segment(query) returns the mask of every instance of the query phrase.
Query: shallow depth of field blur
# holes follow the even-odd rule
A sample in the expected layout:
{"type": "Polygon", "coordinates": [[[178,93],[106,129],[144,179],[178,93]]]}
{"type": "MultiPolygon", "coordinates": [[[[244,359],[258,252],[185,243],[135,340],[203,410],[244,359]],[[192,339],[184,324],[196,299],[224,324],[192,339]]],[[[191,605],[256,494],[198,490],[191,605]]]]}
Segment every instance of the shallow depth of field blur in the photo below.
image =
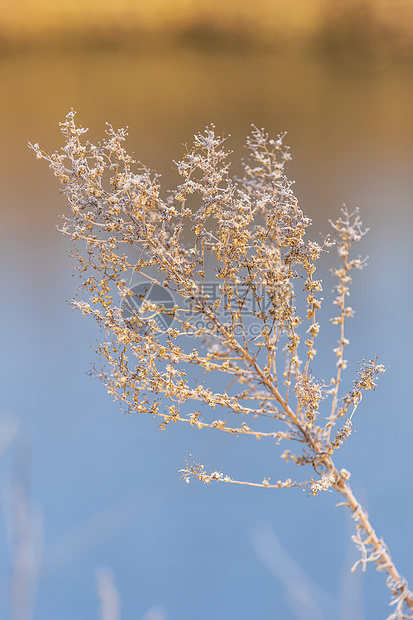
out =
{"type": "MultiPolygon", "coordinates": [[[[375,571],[349,573],[358,556],[350,539],[354,525],[333,493],[313,498],[296,489],[268,490],[219,485],[184,484],[178,472],[188,456],[238,479],[307,479],[311,474],[279,460],[280,449],[270,443],[171,425],[162,433],[151,417],[123,416],[100,383],[86,375],[95,356],[89,347],[101,336],[95,325],[67,305],[77,285],[70,271],[67,240],[55,228],[66,207],[50,170],[26,148],[29,140],[52,152],[63,144],[58,124],[72,107],[78,111],[77,122],[90,128],[90,139],[100,140],[107,121],[118,127],[129,126],[128,148],[145,164],[163,174],[165,188],[177,181],[173,165],[197,131],[214,122],[218,133],[230,134],[234,175],[243,153],[242,145],[252,123],[274,135],[286,130],[294,159],[288,168],[303,210],[314,220],[310,233],[316,240],[345,203],[350,211],[358,205],[369,232],[355,252],[369,256],[368,268],[356,274],[350,301],[357,314],[349,325],[347,386],[355,376],[358,361],[376,355],[388,369],[375,392],[366,395],[353,423],[356,432],[339,452],[337,465],[351,470],[353,488],[369,512],[373,525],[389,546],[398,569],[413,585],[411,524],[413,470],[411,396],[412,349],[413,105],[413,6],[409,1],[367,0],[225,0],[119,0],[115,3],[92,0],[24,0],[0,4],[0,218],[2,355],[0,417],[0,616],[16,620],[195,620],[305,619],[376,620],[390,614],[384,577],[375,571]],[[103,616],[103,599],[113,601],[113,616],[103,616]]],[[[317,367],[327,381],[333,375],[337,334],[327,319],[334,314],[328,268],[337,261],[334,250],[323,259],[325,335],[319,341],[317,367]]]]}

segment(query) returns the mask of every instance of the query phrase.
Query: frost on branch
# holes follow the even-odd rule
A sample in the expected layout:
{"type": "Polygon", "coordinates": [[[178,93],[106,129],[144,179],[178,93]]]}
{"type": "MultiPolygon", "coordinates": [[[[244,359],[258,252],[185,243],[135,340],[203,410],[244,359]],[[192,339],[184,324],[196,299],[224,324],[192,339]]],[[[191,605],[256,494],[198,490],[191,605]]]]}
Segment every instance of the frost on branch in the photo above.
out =
{"type": "MultiPolygon", "coordinates": [[[[65,146],[50,156],[33,144],[37,157],[46,159],[61,185],[71,212],[63,218],[61,230],[73,240],[72,257],[81,282],[73,305],[96,320],[105,335],[96,350],[100,361],[94,372],[127,412],[149,413],[158,418],[161,429],[176,421],[236,435],[245,434],[260,439],[297,441],[298,453],[288,451],[289,459],[300,465],[310,465],[322,476],[329,473],[329,457],[351,433],[351,415],[347,417],[348,404],[360,398],[361,390],[370,388],[366,370],[339,407],[339,388],[344,362],[344,320],[352,315],[344,303],[350,282],[349,271],[364,262],[350,258],[351,245],[363,236],[359,215],[344,213],[332,226],[342,264],[333,271],[338,281],[336,303],[342,313],[333,321],[339,325],[338,373],[330,385],[313,377],[311,366],[320,329],[317,315],[322,303],[323,284],[316,276],[316,260],[334,243],[327,238],[317,242],[306,238],[310,220],[301,211],[284,167],[291,158],[282,133],[274,140],[255,126],[246,141],[247,156],[241,178],[231,178],[226,140],[216,134],[213,125],[197,135],[181,161],[175,162],[179,180],[176,188],[164,193],[161,188],[160,177],[132,159],[124,147],[127,131],[107,125],[106,138],[96,146],[84,139],[87,129],[77,126],[73,110],[61,125],[65,146]],[[305,315],[298,314],[296,301],[299,294],[304,299],[305,315]],[[346,419],[330,440],[330,435],[340,416],[346,419]],[[136,283],[146,281],[148,287],[137,292],[136,283]],[[145,292],[161,291],[157,298],[145,292]]],[[[367,366],[373,374],[379,367],[367,366]]]]}
{"type": "Polygon", "coordinates": [[[96,349],[100,363],[93,370],[127,413],[152,413],[163,430],[170,424],[185,423],[192,427],[288,444],[281,456],[285,462],[310,467],[318,477],[307,482],[279,481],[272,483],[268,475],[259,482],[239,481],[215,469],[208,474],[202,464],[188,464],[180,471],[187,482],[192,476],[204,483],[224,482],[269,488],[304,487],[313,495],[336,489],[357,521],[356,543],[361,551],[361,565],[373,561],[379,570],[385,571],[396,609],[391,618],[412,618],[413,596],[394,566],[384,542],[378,538],[349,485],[350,472],[334,467],[333,454],[351,435],[354,414],[364,391],[374,389],[377,375],[385,371],[375,358],[363,363],[351,391],[342,398],[340,389],[347,362],[343,354],[349,343],[344,325],[355,313],[347,303],[354,269],[363,269],[365,260],[351,256],[352,246],[365,235],[358,212],[345,211],[332,225],[334,237],[313,241],[306,236],[311,220],[302,213],[285,170],[291,156],[282,134],[273,139],[255,126],[246,141],[248,153],[240,179],[230,176],[229,150],[212,125],[197,135],[181,161],[175,162],[179,179],[176,187],[165,193],[158,175],[133,160],[124,147],[127,131],[107,125],[105,140],[95,145],[85,140],[86,129],[76,125],[74,110],[60,126],[66,143],[60,151],[49,155],[36,144],[30,145],[39,159],[45,159],[59,181],[71,211],[62,220],[61,231],[73,241],[72,258],[81,283],[72,305],[96,320],[103,336],[96,349]],[[323,300],[323,282],[315,276],[317,259],[335,243],[340,263],[333,268],[336,315],[331,320],[338,330],[335,373],[330,382],[313,376],[317,339],[322,328],[318,316],[323,300]]]}

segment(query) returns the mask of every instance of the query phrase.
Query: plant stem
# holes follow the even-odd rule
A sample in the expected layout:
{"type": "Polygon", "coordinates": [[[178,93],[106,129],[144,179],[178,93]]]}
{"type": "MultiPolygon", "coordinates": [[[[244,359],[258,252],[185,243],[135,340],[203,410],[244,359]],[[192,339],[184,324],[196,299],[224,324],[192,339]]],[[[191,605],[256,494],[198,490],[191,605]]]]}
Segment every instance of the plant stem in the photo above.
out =
{"type": "Polygon", "coordinates": [[[340,494],[344,496],[346,501],[338,505],[346,505],[352,512],[352,516],[357,523],[358,536],[352,537],[362,552],[362,559],[354,564],[353,571],[360,563],[364,571],[368,562],[375,561],[377,570],[388,573],[386,582],[393,595],[392,603],[397,605],[395,614],[387,620],[394,619],[412,618],[413,615],[405,615],[403,609],[413,611],[413,593],[409,590],[407,582],[399,573],[383,540],[379,539],[371,524],[367,513],[356,498],[348,481],[349,473],[344,471],[338,472],[331,458],[326,462],[329,472],[335,476],[336,480],[334,487],[340,494]],[[365,538],[361,539],[361,532],[365,534],[365,538]]]}

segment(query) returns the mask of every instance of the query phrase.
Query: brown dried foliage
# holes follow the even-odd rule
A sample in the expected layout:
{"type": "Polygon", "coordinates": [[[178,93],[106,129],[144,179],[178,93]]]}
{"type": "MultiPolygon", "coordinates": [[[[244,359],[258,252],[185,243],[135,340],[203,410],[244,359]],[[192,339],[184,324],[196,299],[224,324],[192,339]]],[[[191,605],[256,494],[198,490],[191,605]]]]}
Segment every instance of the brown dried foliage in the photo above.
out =
{"type": "Polygon", "coordinates": [[[187,462],[182,474],[187,481],[192,477],[207,483],[215,481],[273,488],[305,486],[313,496],[324,490],[338,490],[357,522],[356,543],[361,550],[363,570],[369,560],[386,573],[396,611],[388,619],[413,618],[413,595],[396,569],[384,542],[376,536],[366,513],[351,492],[348,470],[337,471],[332,455],[351,436],[352,419],[365,391],[375,388],[377,375],[385,371],[375,358],[362,364],[352,390],[341,398],[339,394],[345,361],[345,321],[354,315],[347,302],[353,269],[363,269],[364,260],[349,257],[353,245],[365,234],[357,210],[351,215],[345,210],[333,225],[333,235],[319,243],[306,239],[310,220],[303,215],[284,170],[290,155],[282,134],[275,140],[256,127],[246,142],[249,153],[240,180],[229,176],[228,151],[212,126],[196,136],[193,145],[176,165],[182,182],[165,197],[161,191],[159,177],[134,161],[123,146],[127,133],[108,125],[106,140],[96,146],[81,139],[86,130],[76,125],[73,110],[61,125],[66,146],[50,156],[36,144],[31,146],[39,159],[45,159],[59,180],[71,210],[60,230],[72,239],[74,263],[82,281],[73,305],[93,317],[106,333],[97,350],[101,362],[96,372],[111,394],[129,412],[149,413],[159,418],[161,429],[176,421],[237,435],[242,433],[275,441],[296,441],[297,451],[285,450],[282,459],[311,467],[317,478],[309,481],[248,482],[236,480],[215,470],[208,474],[203,465],[187,462]],[[336,316],[332,320],[339,330],[335,376],[328,385],[312,376],[311,367],[320,326],[316,318],[322,303],[322,282],[314,276],[319,255],[335,244],[341,263],[331,271],[336,280],[335,293],[336,316]],[[137,275],[169,290],[177,302],[173,307],[143,298],[132,313],[125,314],[124,309],[137,275]],[[192,365],[212,376],[209,384],[196,373],[191,379],[187,371],[192,365]],[[299,313],[296,290],[300,277],[305,313],[299,313]],[[214,419],[210,411],[218,408],[228,419],[214,419]],[[229,384],[221,390],[210,387],[224,385],[223,377],[229,384]],[[255,422],[261,419],[265,426],[260,429],[255,422]]]}

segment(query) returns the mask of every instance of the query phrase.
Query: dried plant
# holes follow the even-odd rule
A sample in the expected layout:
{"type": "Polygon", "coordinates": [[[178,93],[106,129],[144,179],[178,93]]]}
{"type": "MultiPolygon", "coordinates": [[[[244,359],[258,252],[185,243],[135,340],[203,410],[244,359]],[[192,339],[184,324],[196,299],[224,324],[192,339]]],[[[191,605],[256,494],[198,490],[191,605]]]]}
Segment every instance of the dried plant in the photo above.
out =
{"type": "Polygon", "coordinates": [[[351,434],[354,414],[366,390],[375,389],[377,376],[385,370],[376,358],[362,363],[352,390],[341,397],[342,374],[347,364],[343,353],[348,344],[344,325],[354,312],[347,304],[353,269],[363,269],[364,260],[349,257],[353,244],[365,235],[358,212],[344,212],[332,225],[332,235],[318,243],[307,239],[306,233],[311,221],[303,215],[284,170],[290,156],[282,134],[275,141],[255,127],[246,142],[250,157],[243,163],[243,178],[230,178],[225,139],[216,136],[213,125],[195,136],[195,142],[176,166],[182,182],[166,195],[162,194],[158,176],[133,160],[123,146],[127,132],[108,125],[106,140],[96,145],[81,139],[87,130],[76,125],[73,110],[61,125],[66,146],[50,156],[36,144],[31,145],[38,158],[48,161],[72,210],[64,219],[60,230],[72,239],[74,263],[82,281],[73,304],[85,315],[92,315],[104,331],[105,338],[97,347],[100,364],[94,371],[127,412],[150,413],[159,419],[162,430],[170,423],[182,422],[196,427],[291,444],[281,455],[285,461],[312,468],[313,476],[308,481],[239,481],[214,469],[211,473],[198,463],[187,462],[182,474],[187,483],[192,476],[205,483],[220,482],[273,488],[306,487],[312,495],[333,490],[340,494],[356,522],[355,542],[362,554],[359,563],[364,571],[369,561],[386,574],[395,610],[389,619],[413,618],[413,595],[392,561],[388,548],[375,532],[367,514],[351,491],[349,470],[336,468],[333,456],[351,434]],[[312,366],[320,327],[317,318],[322,302],[322,282],[315,277],[317,259],[335,244],[341,264],[334,268],[336,316],[332,320],[339,332],[335,377],[328,384],[312,375],[312,366]],[[192,366],[210,375],[209,386],[198,371],[187,372],[192,366]],[[151,284],[135,286],[137,274],[151,284]],[[154,291],[166,293],[154,300],[154,291]],[[219,410],[221,417],[213,416],[210,410],[219,410]],[[301,278],[302,294],[296,292],[301,278]]]}

